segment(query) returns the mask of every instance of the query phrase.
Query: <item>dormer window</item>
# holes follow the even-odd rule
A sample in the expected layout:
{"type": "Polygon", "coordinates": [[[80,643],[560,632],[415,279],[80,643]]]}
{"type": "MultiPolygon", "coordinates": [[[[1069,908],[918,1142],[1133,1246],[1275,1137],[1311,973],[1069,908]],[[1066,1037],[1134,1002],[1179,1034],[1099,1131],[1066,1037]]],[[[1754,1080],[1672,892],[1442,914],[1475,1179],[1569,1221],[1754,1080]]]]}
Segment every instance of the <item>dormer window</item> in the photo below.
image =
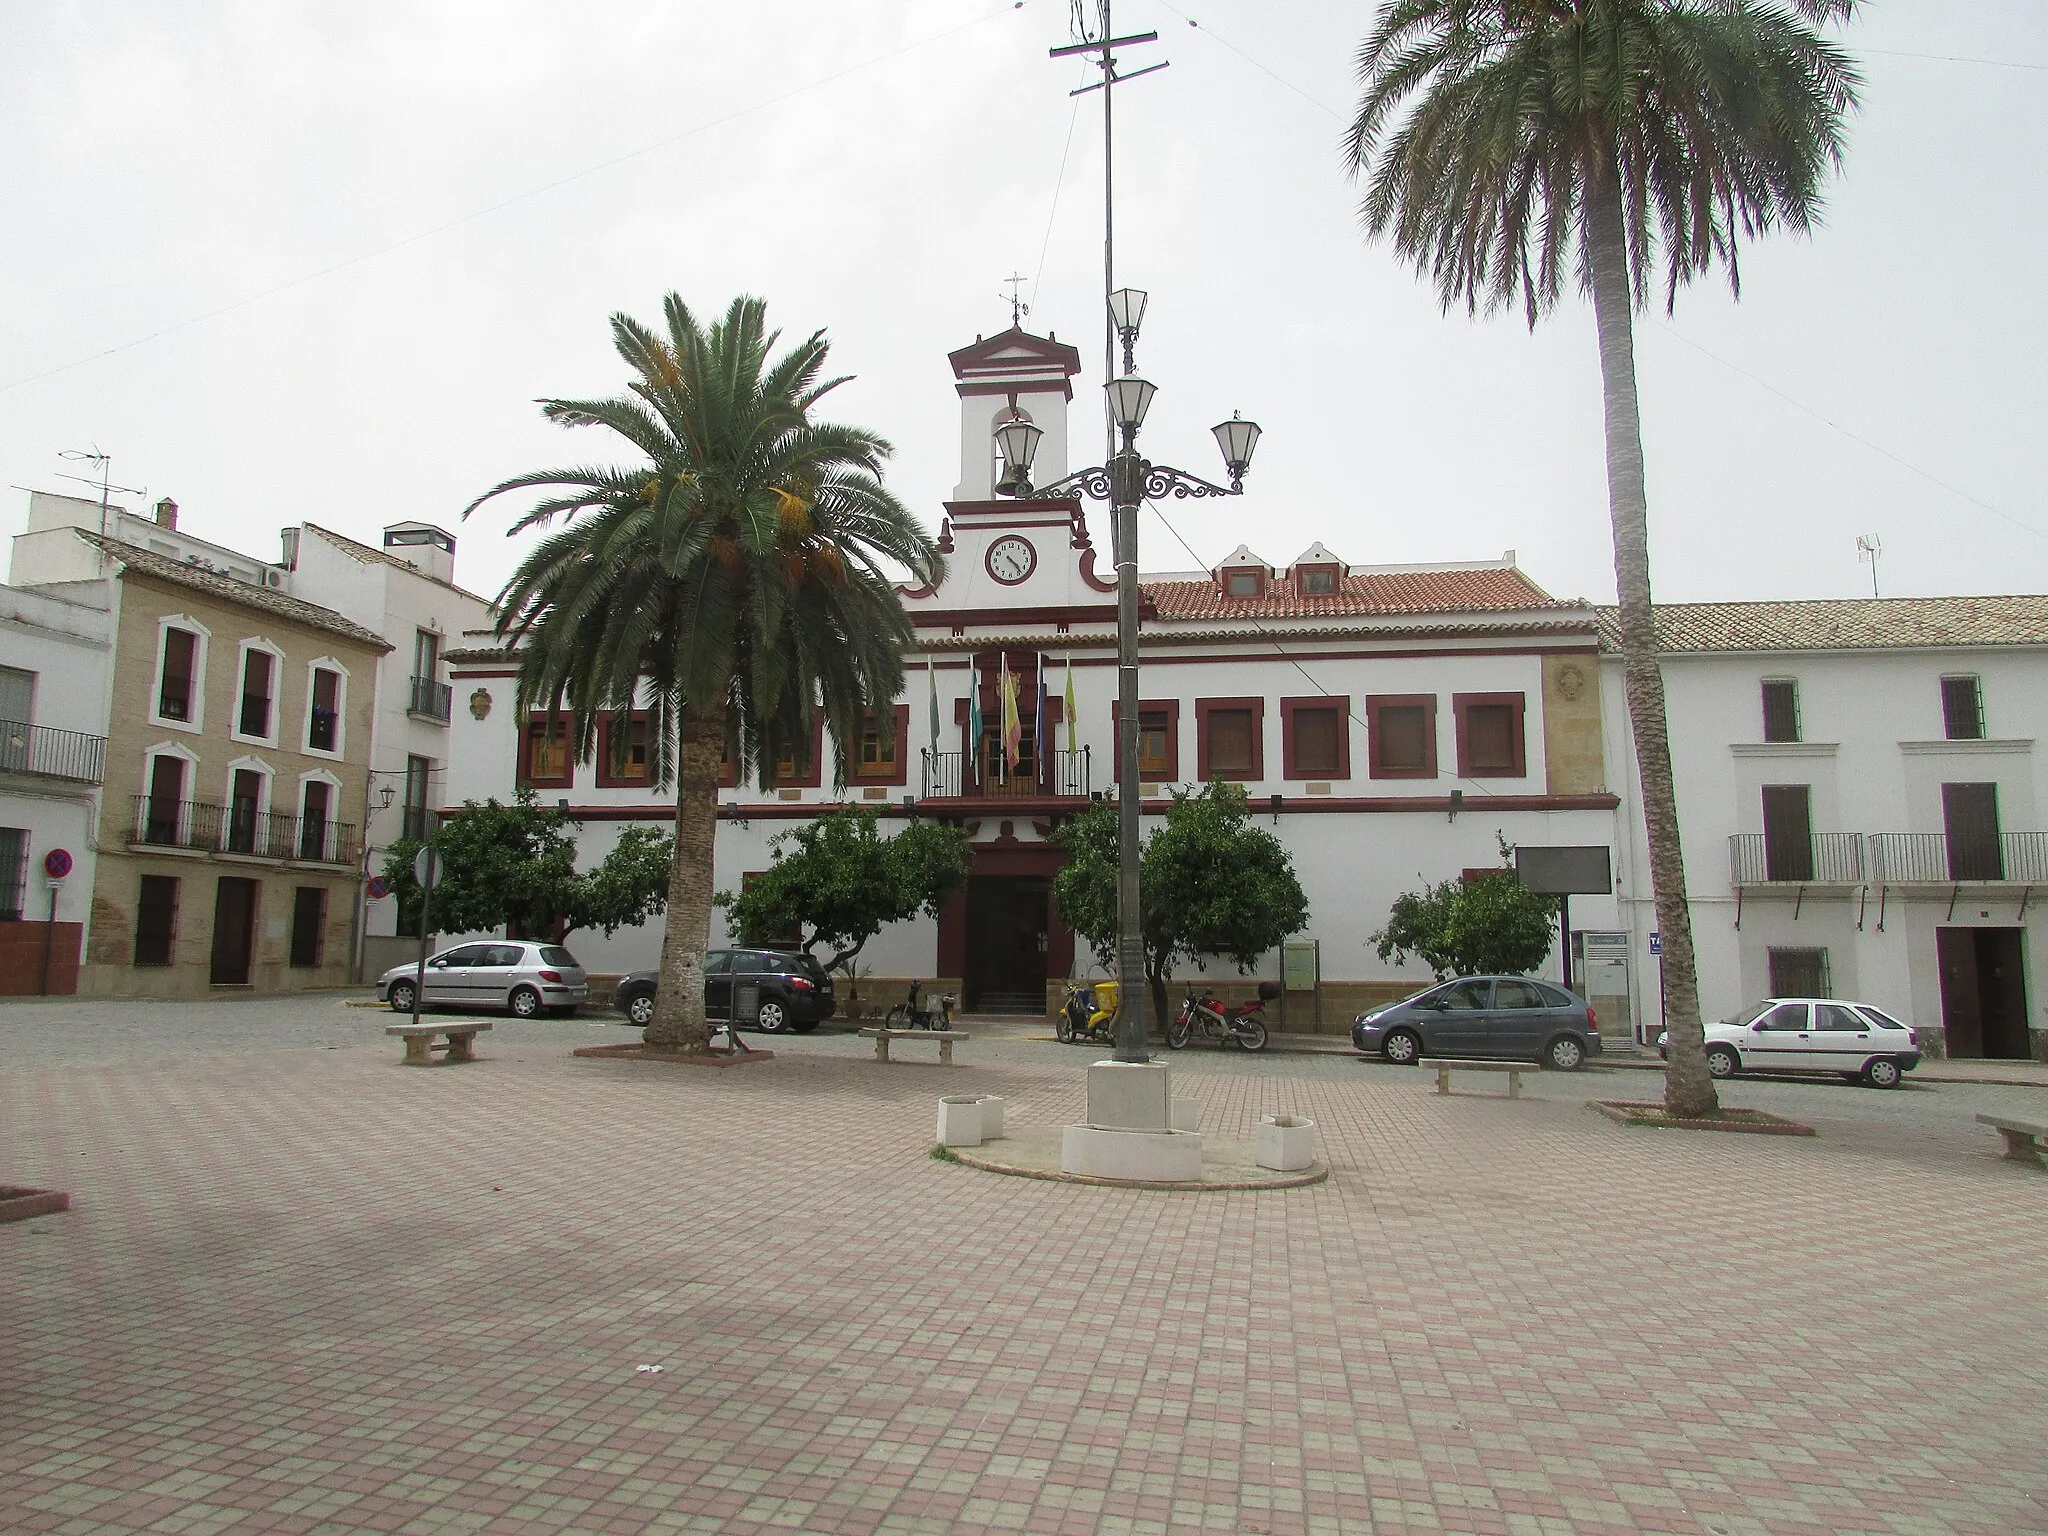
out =
{"type": "Polygon", "coordinates": [[[1226,572],[1224,576],[1224,590],[1226,595],[1235,598],[1254,598],[1261,595],[1263,587],[1263,573],[1253,569],[1239,569],[1226,572]]]}
{"type": "Polygon", "coordinates": [[[1338,589],[1338,573],[1334,567],[1324,566],[1301,569],[1296,572],[1298,590],[1302,596],[1334,596],[1338,589]]]}

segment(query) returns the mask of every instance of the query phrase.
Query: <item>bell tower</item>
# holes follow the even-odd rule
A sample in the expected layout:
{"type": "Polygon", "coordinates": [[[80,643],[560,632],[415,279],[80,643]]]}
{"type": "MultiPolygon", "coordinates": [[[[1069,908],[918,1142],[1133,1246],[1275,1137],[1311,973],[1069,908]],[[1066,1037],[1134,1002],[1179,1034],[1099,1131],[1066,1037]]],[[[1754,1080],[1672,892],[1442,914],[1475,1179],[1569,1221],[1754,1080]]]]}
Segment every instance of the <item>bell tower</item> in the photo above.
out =
{"type": "Polygon", "coordinates": [[[961,472],[951,500],[973,504],[995,500],[999,466],[994,434],[1000,419],[1009,416],[1012,404],[1043,432],[1032,471],[1033,480],[1044,485],[1065,476],[1068,468],[1068,407],[1073,397],[1072,379],[1082,367],[1078,350],[1053,338],[1033,336],[1014,323],[1010,329],[949,354],[961,403],[961,472]]]}

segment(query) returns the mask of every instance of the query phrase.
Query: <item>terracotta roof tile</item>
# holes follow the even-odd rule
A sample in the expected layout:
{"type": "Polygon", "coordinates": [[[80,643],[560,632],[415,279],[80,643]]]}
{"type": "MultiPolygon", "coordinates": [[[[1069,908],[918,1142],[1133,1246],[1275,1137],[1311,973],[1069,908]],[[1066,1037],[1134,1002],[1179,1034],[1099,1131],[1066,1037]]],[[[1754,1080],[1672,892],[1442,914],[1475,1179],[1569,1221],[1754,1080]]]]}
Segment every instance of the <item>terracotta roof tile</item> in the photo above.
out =
{"type": "Polygon", "coordinates": [[[1582,602],[1553,599],[1514,566],[1355,572],[1343,578],[1335,595],[1302,596],[1281,578],[1270,581],[1266,595],[1257,598],[1227,597],[1212,580],[1143,580],[1143,587],[1162,620],[1228,620],[1238,618],[1326,618],[1344,616],[1435,614],[1586,608],[1582,602]]]}
{"type": "Polygon", "coordinates": [[[386,653],[395,648],[382,637],[336,612],[265,587],[255,586],[191,563],[176,560],[135,545],[78,529],[78,537],[103,550],[127,568],[148,577],[201,592],[220,599],[335,634],[386,653]]]}
{"type": "MultiPolygon", "coordinates": [[[[1868,649],[1898,647],[1961,647],[2048,644],[2048,594],[2026,594],[2009,596],[1819,600],[1660,605],[1655,612],[1663,650],[1674,653],[1868,649]]],[[[1602,646],[1609,650],[1619,649],[1619,611],[1606,606],[1596,611],[1602,646]]]]}

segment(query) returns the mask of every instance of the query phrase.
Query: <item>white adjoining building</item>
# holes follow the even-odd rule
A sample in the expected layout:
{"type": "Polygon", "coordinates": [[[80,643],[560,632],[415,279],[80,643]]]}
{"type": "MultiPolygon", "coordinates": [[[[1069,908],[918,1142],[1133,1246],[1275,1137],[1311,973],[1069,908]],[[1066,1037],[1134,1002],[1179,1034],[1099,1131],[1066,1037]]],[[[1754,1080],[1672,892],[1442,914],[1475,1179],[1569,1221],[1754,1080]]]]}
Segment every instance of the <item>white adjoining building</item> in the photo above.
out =
{"type": "MultiPolygon", "coordinates": [[[[1763,995],[1841,995],[1870,1001],[1917,1025],[1934,1053],[2048,1060],[2048,1014],[2029,979],[2046,977],[2042,911],[2048,877],[2048,597],[2027,595],[1678,605],[1658,609],[1679,809],[1703,1009],[1720,1017],[1763,995]]],[[[1631,816],[1618,864],[1625,883],[1622,920],[1639,973],[1655,978],[1647,856],[1640,816],[1631,816]]],[[[1607,736],[1625,804],[1638,805],[1612,610],[1600,615],[1608,646],[1607,736]]]]}

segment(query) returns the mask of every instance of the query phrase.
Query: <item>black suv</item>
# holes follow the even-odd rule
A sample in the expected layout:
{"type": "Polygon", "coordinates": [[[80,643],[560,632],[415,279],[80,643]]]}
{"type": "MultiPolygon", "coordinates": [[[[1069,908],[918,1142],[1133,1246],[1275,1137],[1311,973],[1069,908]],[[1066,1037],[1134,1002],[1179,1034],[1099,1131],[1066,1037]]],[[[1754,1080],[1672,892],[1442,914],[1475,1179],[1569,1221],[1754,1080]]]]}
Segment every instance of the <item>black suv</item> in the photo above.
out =
{"type": "MultiPolygon", "coordinates": [[[[758,1029],[768,1033],[808,1033],[836,1011],[834,984],[815,959],[806,953],[755,949],[708,950],[705,959],[705,1008],[710,1020],[730,1019],[735,984],[759,986],[758,1029]]],[[[659,971],[645,970],[626,974],[619,984],[612,1005],[634,1024],[644,1026],[652,1021],[659,971]]]]}

